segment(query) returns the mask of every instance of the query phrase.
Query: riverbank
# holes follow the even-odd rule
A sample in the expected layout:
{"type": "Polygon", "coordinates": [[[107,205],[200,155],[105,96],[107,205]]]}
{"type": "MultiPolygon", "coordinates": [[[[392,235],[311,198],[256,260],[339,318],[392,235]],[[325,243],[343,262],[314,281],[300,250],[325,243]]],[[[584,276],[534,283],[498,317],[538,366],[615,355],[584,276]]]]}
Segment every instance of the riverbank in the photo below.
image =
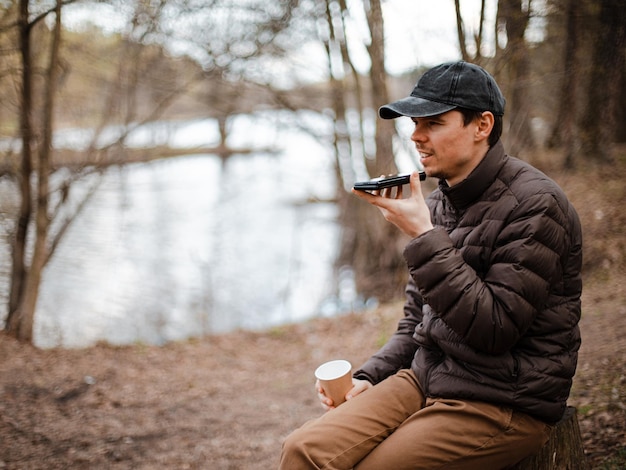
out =
{"type": "MultiPolygon", "coordinates": [[[[268,470],[276,467],[282,441],[293,428],[322,413],[313,389],[313,372],[316,366],[329,359],[344,358],[359,366],[390,337],[402,312],[401,302],[372,311],[333,318],[321,318],[259,332],[236,332],[159,346],[136,345],[118,348],[103,344],[84,349],[58,349],[42,350],[20,344],[0,332],[0,469],[186,469],[268,470]]],[[[614,167],[560,175],[557,179],[577,208],[584,226],[585,258],[581,351],[569,405],[577,407],[586,455],[593,469],[626,469],[626,335],[626,213],[620,203],[625,198],[626,158],[622,157],[614,167]]]]}

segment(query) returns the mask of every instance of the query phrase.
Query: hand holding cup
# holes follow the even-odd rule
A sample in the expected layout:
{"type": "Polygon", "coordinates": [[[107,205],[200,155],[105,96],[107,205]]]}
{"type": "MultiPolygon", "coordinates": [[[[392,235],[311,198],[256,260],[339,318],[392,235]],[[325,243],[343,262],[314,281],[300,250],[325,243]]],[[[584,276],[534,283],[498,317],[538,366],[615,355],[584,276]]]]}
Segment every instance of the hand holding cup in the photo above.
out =
{"type": "MultiPolygon", "coordinates": [[[[351,371],[352,367],[349,361],[343,360],[333,360],[320,365],[315,372],[315,376],[318,382],[320,388],[324,396],[332,399],[332,407],[337,407],[346,400],[346,395],[353,387],[351,371]]],[[[327,402],[327,406],[331,407],[327,402]]]]}

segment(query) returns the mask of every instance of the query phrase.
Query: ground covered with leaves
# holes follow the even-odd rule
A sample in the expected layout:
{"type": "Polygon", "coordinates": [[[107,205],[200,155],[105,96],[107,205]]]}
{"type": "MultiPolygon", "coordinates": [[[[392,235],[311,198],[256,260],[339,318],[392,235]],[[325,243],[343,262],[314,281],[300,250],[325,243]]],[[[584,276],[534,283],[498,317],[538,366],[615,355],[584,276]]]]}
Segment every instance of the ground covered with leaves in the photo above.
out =
{"type": "MultiPolygon", "coordinates": [[[[160,347],[147,346],[113,347],[102,345],[82,350],[37,350],[0,335],[0,469],[65,469],[69,468],[146,469],[163,468],[276,469],[282,440],[292,429],[322,412],[314,396],[312,372],[321,361],[341,357],[360,365],[394,330],[400,304],[371,312],[332,319],[322,319],[261,333],[240,332],[160,347]]],[[[626,312],[617,308],[603,309],[601,300],[583,320],[584,341],[580,356],[580,366],[570,404],[577,406],[587,455],[594,468],[626,468],[626,324],[626,312]]]]}
{"type": "MultiPolygon", "coordinates": [[[[139,345],[120,347],[102,345],[80,350],[37,350],[0,334],[0,469],[175,469],[196,468],[219,469],[271,469],[277,466],[282,441],[293,428],[322,413],[313,389],[313,371],[320,362],[343,357],[358,366],[391,335],[401,312],[401,302],[370,311],[334,318],[323,318],[261,332],[239,332],[170,344],[162,347],[139,345]]],[[[583,172],[558,179],[580,212],[585,230],[585,286],[581,327],[583,340],[570,405],[576,406],[587,457],[593,469],[626,469],[626,215],[621,204],[625,199],[623,164],[619,170],[583,172]]]]}

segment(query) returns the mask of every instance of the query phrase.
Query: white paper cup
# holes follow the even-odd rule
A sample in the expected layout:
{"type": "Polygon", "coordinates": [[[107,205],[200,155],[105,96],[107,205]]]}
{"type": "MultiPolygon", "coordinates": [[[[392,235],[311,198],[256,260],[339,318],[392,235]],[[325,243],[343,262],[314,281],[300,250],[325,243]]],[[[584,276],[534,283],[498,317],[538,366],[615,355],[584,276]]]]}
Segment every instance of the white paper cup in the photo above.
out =
{"type": "Polygon", "coordinates": [[[353,387],[351,371],[352,367],[350,362],[345,360],[333,360],[320,365],[315,372],[315,376],[319,381],[322,388],[326,396],[330,397],[333,401],[334,406],[338,406],[345,401],[345,395],[353,387]]]}

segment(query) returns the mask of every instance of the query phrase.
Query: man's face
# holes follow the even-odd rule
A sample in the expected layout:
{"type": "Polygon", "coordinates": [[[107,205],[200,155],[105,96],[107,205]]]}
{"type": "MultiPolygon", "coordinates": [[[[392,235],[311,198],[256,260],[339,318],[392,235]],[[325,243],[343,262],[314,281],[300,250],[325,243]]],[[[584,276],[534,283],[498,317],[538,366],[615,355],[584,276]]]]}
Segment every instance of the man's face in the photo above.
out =
{"type": "Polygon", "coordinates": [[[428,177],[445,178],[450,186],[464,180],[480,161],[488,149],[487,142],[476,138],[479,130],[478,119],[464,127],[463,116],[459,111],[453,110],[442,114],[421,118],[411,118],[415,125],[411,138],[415,144],[420,156],[420,160],[428,177]]]}

